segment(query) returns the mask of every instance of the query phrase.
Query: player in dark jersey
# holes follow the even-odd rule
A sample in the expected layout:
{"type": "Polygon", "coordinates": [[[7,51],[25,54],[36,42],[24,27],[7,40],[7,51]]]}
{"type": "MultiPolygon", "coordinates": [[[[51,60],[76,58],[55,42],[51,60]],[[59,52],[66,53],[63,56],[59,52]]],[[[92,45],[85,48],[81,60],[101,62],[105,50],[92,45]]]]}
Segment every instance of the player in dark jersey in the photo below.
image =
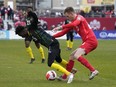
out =
{"type": "Polygon", "coordinates": [[[35,58],[33,54],[32,50],[30,46],[31,41],[33,40],[36,46],[41,55],[42,58],[41,63],[44,63],[45,62],[45,58],[44,51],[42,47],[39,42],[38,42],[34,40],[33,39],[32,36],[28,36],[30,37],[26,37],[25,40],[25,44],[26,50],[29,55],[31,59],[30,64],[32,64],[35,60],[35,58]]]}
{"type": "MultiPolygon", "coordinates": [[[[73,46],[73,32],[75,31],[71,30],[66,34],[66,38],[67,50],[71,50],[73,46]]],[[[70,21],[66,19],[64,22],[64,24],[66,24],[70,23],[70,21]]]]}
{"type": "Polygon", "coordinates": [[[36,14],[32,11],[32,7],[28,7],[27,11],[26,22],[28,29],[37,29],[39,21],[38,22],[38,18],[36,14]]]}
{"type": "MultiPolygon", "coordinates": [[[[32,50],[32,48],[30,46],[31,41],[34,41],[35,44],[38,49],[38,50],[40,53],[42,57],[42,61],[40,62],[44,63],[45,62],[45,58],[43,49],[40,44],[40,43],[34,40],[33,40],[32,36],[27,36],[29,37],[25,37],[25,41],[24,39],[25,43],[26,50],[28,54],[31,59],[32,60],[28,63],[32,64],[35,60],[32,50]]],[[[19,21],[15,23],[15,28],[17,28],[17,26],[22,25],[22,26],[26,26],[26,23],[22,21],[19,21]]]]}
{"type": "Polygon", "coordinates": [[[45,32],[41,26],[41,24],[38,28],[37,23],[38,23],[37,18],[37,16],[36,18],[32,12],[28,12],[26,23],[28,24],[25,26],[23,26],[21,25],[17,27],[15,33],[24,38],[30,36],[34,39],[33,40],[38,42],[47,48],[48,48],[48,66],[57,70],[61,72],[66,74],[68,76],[68,80],[67,83],[71,83],[73,81],[73,77],[74,77],[73,73],[70,72],[65,69],[64,67],[66,67],[68,62],[65,60],[61,58],[60,53],[61,53],[59,43],[57,39],[56,39],[52,36],[45,32]],[[60,64],[58,64],[53,61],[57,60],[55,61],[59,63],[60,64]]]}
{"type": "MultiPolygon", "coordinates": [[[[26,24],[29,25],[29,21],[33,19],[35,19],[35,22],[34,20],[33,25],[36,27],[33,27],[33,29],[36,28],[37,24],[38,26],[38,19],[37,15],[33,12],[31,7],[28,7],[27,12],[26,20],[26,24]]],[[[30,44],[32,40],[32,36],[29,36],[25,38],[25,44],[26,50],[29,55],[31,58],[30,64],[34,62],[35,60],[34,56],[32,52],[32,50],[30,46],[30,44]]],[[[39,53],[40,52],[42,59],[42,61],[40,62],[44,63],[45,61],[45,57],[43,48],[40,46],[40,43],[34,40],[33,40],[35,44],[38,49],[39,53]]]]}
{"type": "MultiPolygon", "coordinates": [[[[32,36],[33,40],[37,41],[38,42],[44,46],[48,48],[48,66],[57,70],[61,72],[66,74],[68,77],[68,82],[66,83],[71,83],[73,79],[74,75],[70,72],[66,70],[63,66],[64,66],[66,67],[68,62],[63,59],[61,59],[60,53],[61,53],[58,40],[56,39],[52,36],[51,36],[42,29],[42,27],[37,28],[33,28],[33,26],[31,22],[31,24],[27,27],[22,26],[21,25],[17,27],[15,33],[24,38],[30,36],[32,36]],[[58,64],[53,61],[57,60],[55,61],[59,63],[60,64],[58,64]],[[30,26],[32,27],[28,28],[30,26]]],[[[33,21],[35,20],[31,21],[32,23],[33,21]]]]}

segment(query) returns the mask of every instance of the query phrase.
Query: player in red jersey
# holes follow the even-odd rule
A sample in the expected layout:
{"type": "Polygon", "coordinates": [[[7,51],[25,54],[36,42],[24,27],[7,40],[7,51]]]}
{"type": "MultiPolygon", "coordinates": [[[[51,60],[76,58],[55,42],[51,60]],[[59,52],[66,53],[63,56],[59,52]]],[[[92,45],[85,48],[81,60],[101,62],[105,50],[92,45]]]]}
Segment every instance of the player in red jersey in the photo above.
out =
{"type": "MultiPolygon", "coordinates": [[[[77,15],[72,7],[68,7],[64,10],[64,14],[67,18],[67,19],[71,21],[71,23],[57,27],[52,30],[55,31],[62,29],[62,31],[54,35],[54,37],[58,37],[62,36],[72,29],[73,29],[79,34],[82,39],[82,44],[78,47],[80,48],[75,49],[71,54],[69,59],[69,63],[67,65],[66,69],[69,71],[71,71],[74,65],[74,59],[78,60],[78,61],[88,69],[90,70],[91,74],[89,78],[90,80],[94,78],[97,74],[98,75],[99,72],[88,62],[88,60],[83,57],[83,55],[87,55],[87,54],[95,49],[96,49],[96,48],[98,44],[96,37],[94,34],[94,33],[84,17],[80,16],[82,15],[77,15]]],[[[66,79],[66,75],[64,74],[62,77],[62,79],[66,79]]]]}

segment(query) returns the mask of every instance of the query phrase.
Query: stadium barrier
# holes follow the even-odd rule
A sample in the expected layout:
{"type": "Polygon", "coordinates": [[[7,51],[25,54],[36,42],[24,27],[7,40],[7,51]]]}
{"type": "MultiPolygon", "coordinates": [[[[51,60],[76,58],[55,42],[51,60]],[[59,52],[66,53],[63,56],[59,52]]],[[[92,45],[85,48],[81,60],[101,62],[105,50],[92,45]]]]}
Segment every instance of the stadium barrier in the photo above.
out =
{"type": "MultiPolygon", "coordinates": [[[[95,30],[94,32],[98,40],[99,39],[108,39],[106,40],[111,39],[116,39],[116,30],[95,30]]],[[[80,36],[78,34],[74,34],[74,39],[80,39],[80,36]]]]}
{"type": "MultiPolygon", "coordinates": [[[[98,40],[99,39],[116,39],[116,30],[95,30],[94,32],[98,40]]],[[[0,40],[3,39],[23,39],[23,38],[17,35],[16,35],[14,31],[0,31],[0,40]]],[[[50,30],[47,30],[45,31],[51,35],[54,35],[55,33],[50,30]]],[[[74,33],[74,39],[80,39],[80,36],[79,35],[74,33]]],[[[56,39],[66,39],[66,35],[63,36],[59,38],[56,39]]],[[[56,31],[56,33],[57,33],[57,32],[56,31]]]]}
{"type": "Polygon", "coordinates": [[[0,39],[9,39],[10,35],[9,36],[9,31],[7,31],[1,30],[0,33],[0,39]]]}
{"type": "MultiPolygon", "coordinates": [[[[86,18],[86,19],[93,30],[104,30],[105,29],[105,30],[113,30],[116,29],[116,18],[98,18],[96,17],[96,18],[86,18]]],[[[51,26],[55,25],[54,26],[59,26],[60,25],[63,24],[64,21],[66,19],[61,17],[61,18],[39,18],[41,21],[44,21],[44,23],[46,23],[47,26],[49,30],[51,29],[51,26]]],[[[43,22],[42,23],[43,23],[43,22]]]]}
{"type": "MultiPolygon", "coordinates": [[[[2,30],[0,32],[0,40],[4,39],[2,40],[7,39],[23,39],[23,38],[17,35],[16,35],[14,31],[2,30]]],[[[45,31],[51,35],[54,35],[55,33],[50,30],[47,30],[45,31]]],[[[66,35],[63,36],[58,38],[59,39],[65,39],[66,37],[66,35]]]]}

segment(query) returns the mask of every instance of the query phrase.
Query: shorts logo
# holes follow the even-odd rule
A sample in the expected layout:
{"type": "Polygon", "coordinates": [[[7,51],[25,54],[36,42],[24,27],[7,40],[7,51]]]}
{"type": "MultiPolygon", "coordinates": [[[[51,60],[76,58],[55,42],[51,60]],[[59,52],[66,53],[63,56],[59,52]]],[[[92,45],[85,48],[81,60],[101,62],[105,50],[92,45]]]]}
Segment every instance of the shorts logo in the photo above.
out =
{"type": "Polygon", "coordinates": [[[36,40],[38,39],[32,36],[32,38],[34,41],[38,41],[36,40]]]}
{"type": "Polygon", "coordinates": [[[52,53],[51,48],[51,47],[50,45],[48,52],[48,53],[52,53]]]}
{"type": "Polygon", "coordinates": [[[51,53],[51,50],[49,50],[48,53],[51,53]]]}

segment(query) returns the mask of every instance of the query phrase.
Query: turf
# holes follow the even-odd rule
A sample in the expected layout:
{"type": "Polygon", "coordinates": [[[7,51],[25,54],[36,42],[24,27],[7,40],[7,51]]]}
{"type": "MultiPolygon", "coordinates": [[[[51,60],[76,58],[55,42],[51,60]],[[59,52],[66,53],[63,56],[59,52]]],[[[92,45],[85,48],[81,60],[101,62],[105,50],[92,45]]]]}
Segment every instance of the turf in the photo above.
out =
{"type": "MultiPolygon", "coordinates": [[[[85,56],[91,63],[94,67],[100,71],[99,75],[97,76],[92,80],[88,80],[89,74],[90,74],[89,70],[88,70],[78,62],[76,60],[75,63],[75,68],[79,69],[75,76],[74,81],[70,84],[65,83],[67,82],[56,81],[58,80],[52,81],[47,81],[45,77],[46,72],[51,69],[47,65],[47,50],[48,49],[44,48],[46,58],[46,62],[43,64],[41,64],[41,57],[33,42],[32,42],[31,46],[33,50],[36,60],[33,64],[29,64],[30,58],[27,56],[24,45],[24,41],[22,40],[0,40],[0,87],[116,87],[116,57],[116,41],[114,40],[99,40],[99,44],[98,48],[86,56],[85,56]]],[[[81,41],[82,40],[74,40],[74,45],[73,50],[69,51],[66,51],[66,47],[65,40],[58,40],[60,41],[62,53],[61,54],[62,58],[66,59],[67,61],[71,52],[80,45],[81,41]]],[[[57,71],[55,72],[59,75],[61,75],[62,74],[57,71]]]]}

